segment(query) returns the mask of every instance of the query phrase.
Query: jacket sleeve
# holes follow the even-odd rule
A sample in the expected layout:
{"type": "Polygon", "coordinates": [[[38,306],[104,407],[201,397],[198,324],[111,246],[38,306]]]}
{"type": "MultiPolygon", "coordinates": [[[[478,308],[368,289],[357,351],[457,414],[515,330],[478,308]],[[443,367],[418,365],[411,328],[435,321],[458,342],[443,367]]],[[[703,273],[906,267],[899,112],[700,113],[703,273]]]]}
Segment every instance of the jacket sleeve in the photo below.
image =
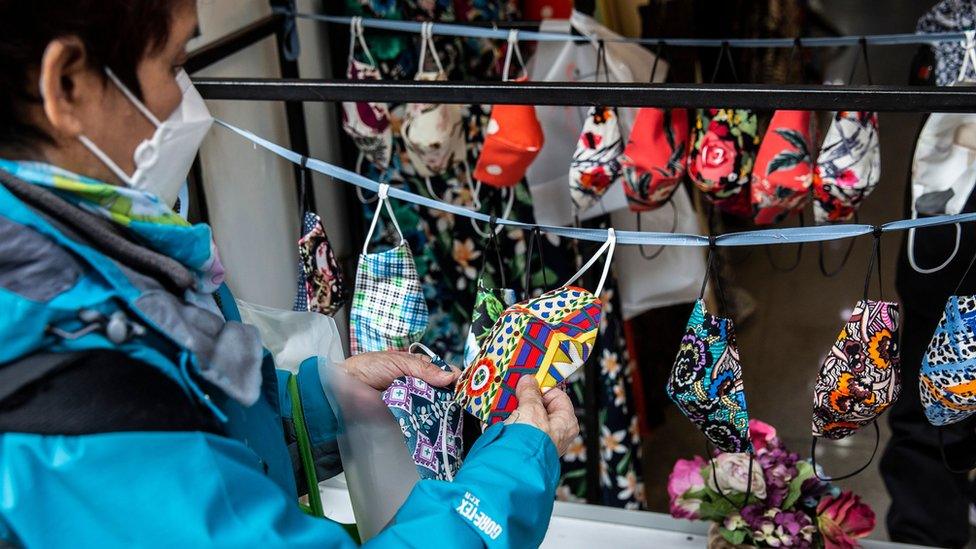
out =
{"type": "Polygon", "coordinates": [[[369,542],[366,546],[389,547],[415,546],[434,547],[536,547],[541,544],[548,527],[560,470],[556,449],[548,435],[534,427],[520,424],[506,425],[499,423],[485,431],[470,451],[454,481],[422,480],[415,487],[389,526],[369,542]]]}
{"type": "Polygon", "coordinates": [[[78,436],[50,436],[9,433],[0,435],[0,478],[4,478],[4,493],[0,500],[0,535],[7,529],[14,543],[30,547],[98,546],[103,547],[285,547],[352,548],[356,545],[338,523],[305,515],[277,484],[264,474],[256,455],[234,439],[196,432],[131,432],[78,436]]]}

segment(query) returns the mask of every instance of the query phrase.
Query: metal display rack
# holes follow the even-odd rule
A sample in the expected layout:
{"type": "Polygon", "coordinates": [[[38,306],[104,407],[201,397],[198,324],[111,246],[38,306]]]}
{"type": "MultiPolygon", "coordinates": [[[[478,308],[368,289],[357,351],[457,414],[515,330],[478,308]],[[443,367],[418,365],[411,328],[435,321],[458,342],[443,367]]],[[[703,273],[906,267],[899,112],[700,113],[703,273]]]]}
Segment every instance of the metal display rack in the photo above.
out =
{"type": "MultiPolygon", "coordinates": [[[[194,84],[206,100],[285,101],[291,149],[304,156],[308,156],[308,141],[302,103],[355,101],[475,104],[521,104],[583,106],[672,107],[703,108],[719,106],[726,108],[821,110],[849,110],[905,112],[976,112],[976,89],[962,86],[936,88],[880,85],[862,86],[727,84],[674,84],[451,81],[447,82],[409,81],[352,81],[341,79],[299,79],[297,61],[285,55],[288,42],[296,31],[293,0],[270,0],[275,12],[194,52],[186,66],[188,72],[193,73],[240,51],[271,35],[275,35],[281,64],[281,78],[193,78],[194,84]]],[[[599,492],[599,427],[595,417],[597,388],[593,380],[599,371],[594,359],[586,370],[584,426],[588,452],[587,459],[588,500],[594,503],[599,492]]],[[[199,162],[195,162],[191,178],[191,203],[196,203],[199,220],[208,221],[199,162]]],[[[307,185],[307,196],[298,198],[313,205],[312,186],[307,185]]],[[[303,166],[295,165],[295,183],[297,187],[303,166]]],[[[854,43],[860,42],[863,37],[854,37],[854,43]]],[[[873,41],[879,48],[886,43],[873,41]]]]}

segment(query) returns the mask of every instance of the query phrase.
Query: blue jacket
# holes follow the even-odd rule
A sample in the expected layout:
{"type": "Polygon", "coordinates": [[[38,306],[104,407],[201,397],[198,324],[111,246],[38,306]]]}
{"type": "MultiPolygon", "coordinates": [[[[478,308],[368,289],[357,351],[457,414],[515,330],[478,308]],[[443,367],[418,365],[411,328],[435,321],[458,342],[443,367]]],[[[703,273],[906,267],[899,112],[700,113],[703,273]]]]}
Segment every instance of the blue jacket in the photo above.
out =
{"type": "MultiPolygon", "coordinates": [[[[139,312],[135,302],[141,295],[112,259],[89,246],[71,239],[0,185],[0,365],[38,351],[65,352],[92,349],[114,349],[157,368],[225,419],[226,436],[189,431],[115,432],[79,436],[0,433],[0,540],[31,547],[76,546],[173,546],[350,547],[356,545],[338,523],[304,514],[298,506],[295,480],[282,431],[276,374],[268,354],[262,372],[263,387],[259,401],[247,408],[220,394],[203,395],[185,369],[198,367],[194,356],[139,312]],[[74,339],[52,337],[49,327],[76,328],[80,309],[97,310],[107,315],[120,310],[149,327],[148,332],[118,344],[97,330],[74,339]]],[[[367,545],[377,546],[471,547],[475,546],[526,547],[540,544],[548,525],[559,469],[555,447],[544,432],[527,425],[494,425],[473,446],[454,482],[420,480],[390,525],[367,545]]],[[[307,409],[310,433],[320,441],[335,437],[336,420],[323,398],[307,409]]],[[[224,317],[233,321],[237,314],[230,299],[221,299],[224,317]]]]}

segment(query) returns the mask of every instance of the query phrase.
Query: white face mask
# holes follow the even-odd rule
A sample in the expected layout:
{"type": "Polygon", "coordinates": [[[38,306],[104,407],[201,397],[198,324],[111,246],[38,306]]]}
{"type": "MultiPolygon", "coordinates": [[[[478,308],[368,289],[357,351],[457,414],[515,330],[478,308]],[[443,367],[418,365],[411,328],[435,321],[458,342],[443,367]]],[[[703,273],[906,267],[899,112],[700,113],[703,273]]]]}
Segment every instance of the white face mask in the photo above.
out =
{"type": "Polygon", "coordinates": [[[105,68],[107,75],[126,97],[157,128],[152,136],[138,145],[132,155],[136,169],[132,176],[127,175],[108,155],[83,134],[78,137],[82,144],[109,168],[121,180],[130,187],[154,194],[171,207],[175,202],[201,144],[213,121],[205,102],[192,85],[188,75],[182,70],[175,76],[182,93],[182,102],[165,121],[161,122],[145,106],[117,77],[110,69],[105,68]]]}

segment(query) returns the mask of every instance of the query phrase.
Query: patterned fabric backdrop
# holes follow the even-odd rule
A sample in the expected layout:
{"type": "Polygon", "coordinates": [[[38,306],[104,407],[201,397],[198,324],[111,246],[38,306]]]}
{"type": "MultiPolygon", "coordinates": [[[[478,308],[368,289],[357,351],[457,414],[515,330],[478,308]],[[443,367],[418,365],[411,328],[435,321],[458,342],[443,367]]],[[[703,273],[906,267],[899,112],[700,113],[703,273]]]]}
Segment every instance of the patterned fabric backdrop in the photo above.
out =
{"type": "MultiPolygon", "coordinates": [[[[393,208],[414,254],[430,312],[429,328],[423,342],[451,363],[462,365],[464,342],[477,289],[475,280],[487,254],[486,282],[490,286],[501,285],[494,253],[485,254],[485,240],[467,219],[393,200],[393,208]]],[[[631,391],[633,364],[627,352],[615,283],[611,278],[601,297],[605,304],[597,347],[601,373],[598,408],[600,428],[600,492],[595,499],[602,504],[630,508],[642,508],[644,500],[640,452],[640,438],[631,391]]],[[[475,201],[467,178],[477,159],[491,107],[478,105],[464,106],[468,163],[458,162],[449,172],[430,178],[429,188],[424,179],[417,176],[407,157],[399,131],[405,105],[390,105],[394,137],[392,162],[385,173],[363,161],[358,170],[366,176],[427,196],[471,208],[475,201]]],[[[515,3],[502,0],[437,0],[426,2],[383,0],[346,0],[346,14],[414,20],[479,21],[512,19],[518,14],[515,3]]],[[[433,37],[449,79],[499,79],[503,42],[433,37]]],[[[404,35],[373,35],[367,30],[366,39],[385,79],[414,78],[419,48],[419,37],[404,35]]],[[[577,268],[574,244],[546,234],[543,243],[544,268],[539,268],[539,257],[533,257],[530,285],[533,295],[562,284],[577,268]]],[[[587,499],[585,442],[581,435],[562,459],[562,481],[556,496],[561,500],[580,501],[587,499]]],[[[521,291],[525,272],[528,232],[507,229],[498,236],[509,286],[521,291]]],[[[530,194],[524,182],[514,187],[515,197],[510,217],[526,221],[534,220],[530,194]]],[[[481,190],[482,211],[501,215],[507,195],[487,186],[481,190]]],[[[583,407],[583,385],[580,377],[568,389],[575,406],[583,407]]],[[[396,235],[384,225],[374,236],[376,242],[396,243],[396,235]]],[[[365,219],[371,218],[375,202],[363,206],[365,219]]],[[[593,250],[583,249],[584,257],[593,250]]]]}

